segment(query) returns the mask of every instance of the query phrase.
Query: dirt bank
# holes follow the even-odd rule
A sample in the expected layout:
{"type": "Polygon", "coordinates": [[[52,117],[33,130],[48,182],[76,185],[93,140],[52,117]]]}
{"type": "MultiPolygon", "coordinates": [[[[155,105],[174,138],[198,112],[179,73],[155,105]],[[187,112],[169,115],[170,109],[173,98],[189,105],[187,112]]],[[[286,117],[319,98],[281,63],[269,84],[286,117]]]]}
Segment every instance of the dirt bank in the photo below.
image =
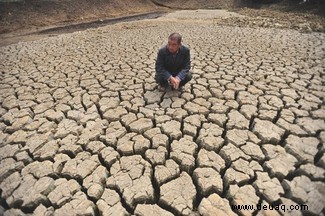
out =
{"type": "Polygon", "coordinates": [[[86,22],[131,15],[142,13],[146,13],[165,10],[165,8],[157,6],[151,0],[141,0],[133,1],[129,0],[125,1],[113,0],[108,1],[104,0],[94,0],[90,1],[86,0],[76,0],[46,1],[42,1],[39,0],[35,1],[11,2],[3,3],[0,2],[0,34],[16,31],[30,29],[37,29],[46,26],[70,24],[74,23],[86,22]]]}
{"type": "Polygon", "coordinates": [[[128,20],[130,17],[147,18],[147,14],[159,14],[167,12],[171,12],[178,9],[226,9],[246,16],[244,17],[234,17],[217,21],[222,25],[239,26],[283,28],[291,28],[306,32],[316,31],[325,32],[324,28],[325,18],[324,19],[325,3],[317,0],[301,4],[295,0],[287,0],[272,4],[258,4],[252,0],[248,1],[240,0],[219,0],[215,1],[211,0],[200,0],[196,1],[192,0],[163,1],[159,0],[139,0],[135,1],[127,0],[123,1],[115,0],[95,0],[91,1],[85,0],[55,0],[45,1],[35,0],[35,1],[28,0],[17,2],[0,2],[0,46],[27,40],[34,40],[46,36],[50,36],[61,33],[85,29],[99,26],[122,20],[126,17],[128,20]]]}
{"type": "MultiPolygon", "coordinates": [[[[90,1],[86,0],[52,0],[48,1],[36,0],[28,0],[17,2],[6,2],[0,1],[0,34],[5,33],[30,29],[37,29],[45,26],[58,25],[65,25],[73,23],[87,22],[105,19],[144,13],[168,11],[176,9],[220,9],[235,10],[246,15],[260,16],[260,11],[242,9],[247,7],[257,9],[261,9],[269,11],[290,12],[298,13],[304,16],[310,14],[317,16],[324,17],[325,9],[325,5],[324,1],[320,1],[314,0],[303,4],[299,4],[299,0],[291,0],[281,1],[275,4],[259,4],[251,0],[196,0],[179,0],[175,1],[167,0],[138,0],[134,1],[128,0],[121,1],[117,0],[94,0],[90,1]]],[[[261,15],[278,16],[282,15],[273,13],[268,14],[263,11],[261,15]]],[[[313,21],[318,18],[312,17],[313,21]]]]}

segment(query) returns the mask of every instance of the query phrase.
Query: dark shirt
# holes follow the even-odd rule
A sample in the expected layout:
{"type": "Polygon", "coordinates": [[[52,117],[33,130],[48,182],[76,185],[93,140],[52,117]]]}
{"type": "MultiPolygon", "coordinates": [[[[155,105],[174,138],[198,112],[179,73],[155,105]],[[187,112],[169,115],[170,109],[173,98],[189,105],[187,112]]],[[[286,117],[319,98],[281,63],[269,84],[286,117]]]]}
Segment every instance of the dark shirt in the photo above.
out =
{"type": "Polygon", "coordinates": [[[159,50],[155,67],[156,71],[157,74],[162,75],[167,80],[171,75],[173,76],[177,76],[180,80],[184,80],[186,73],[189,72],[190,68],[190,50],[186,46],[182,45],[181,46],[176,54],[172,54],[167,48],[167,46],[165,46],[159,50]]]}

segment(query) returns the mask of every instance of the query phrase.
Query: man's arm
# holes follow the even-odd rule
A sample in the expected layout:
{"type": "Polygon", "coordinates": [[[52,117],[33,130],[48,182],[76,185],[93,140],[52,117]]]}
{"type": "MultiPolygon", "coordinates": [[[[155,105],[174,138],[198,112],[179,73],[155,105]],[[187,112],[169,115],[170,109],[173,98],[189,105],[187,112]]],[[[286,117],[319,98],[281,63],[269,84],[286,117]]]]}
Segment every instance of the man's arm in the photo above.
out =
{"type": "Polygon", "coordinates": [[[163,50],[159,50],[156,63],[155,67],[156,73],[163,76],[166,81],[170,78],[171,74],[165,69],[164,62],[164,57],[162,51],[163,50]]]}
{"type": "Polygon", "coordinates": [[[184,66],[182,70],[177,74],[177,78],[181,81],[185,79],[186,73],[188,73],[191,67],[190,56],[190,50],[187,50],[185,56],[184,66]]]}

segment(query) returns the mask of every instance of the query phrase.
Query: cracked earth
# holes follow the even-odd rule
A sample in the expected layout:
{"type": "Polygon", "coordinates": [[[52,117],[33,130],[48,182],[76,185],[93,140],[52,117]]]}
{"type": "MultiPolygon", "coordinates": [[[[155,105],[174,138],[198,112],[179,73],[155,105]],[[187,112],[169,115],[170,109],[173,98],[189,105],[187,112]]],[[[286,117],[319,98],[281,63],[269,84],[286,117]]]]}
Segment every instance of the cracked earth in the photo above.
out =
{"type": "Polygon", "coordinates": [[[146,20],[124,23],[62,35],[31,42],[23,42],[0,48],[0,99],[0,164],[1,212],[5,215],[68,215],[116,215],[303,215],[324,215],[325,199],[324,171],[325,167],[324,143],[325,139],[324,81],[325,33],[302,33],[291,29],[254,28],[221,26],[214,22],[214,17],[190,11],[190,15],[178,12],[153,20],[146,20]],[[169,34],[174,31],[180,32],[191,51],[193,78],[183,91],[160,92],[154,80],[154,68],[157,51],[166,41],[169,34]],[[230,209],[233,204],[264,204],[307,205],[309,210],[299,211],[254,210],[248,211],[230,209]]]}

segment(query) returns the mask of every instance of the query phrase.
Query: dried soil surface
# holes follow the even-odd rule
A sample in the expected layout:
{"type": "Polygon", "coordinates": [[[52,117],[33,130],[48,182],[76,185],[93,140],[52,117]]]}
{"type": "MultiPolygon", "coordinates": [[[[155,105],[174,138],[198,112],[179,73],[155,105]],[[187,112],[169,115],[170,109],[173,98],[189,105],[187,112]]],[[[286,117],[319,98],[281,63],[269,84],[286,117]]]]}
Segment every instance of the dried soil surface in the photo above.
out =
{"type": "Polygon", "coordinates": [[[267,22],[265,17],[254,19],[242,13],[229,13],[223,10],[188,10],[169,13],[154,19],[136,20],[66,33],[64,29],[46,29],[53,36],[31,41],[24,41],[0,47],[0,215],[8,216],[25,215],[99,215],[325,215],[325,165],[324,144],[325,140],[324,77],[325,62],[324,58],[325,34],[303,28],[291,29],[285,26],[285,21],[267,22]],[[180,91],[160,91],[154,79],[154,67],[158,49],[166,43],[167,36],[176,30],[184,36],[184,42],[191,50],[193,79],[180,91]],[[249,210],[231,208],[235,205],[252,205],[249,210]],[[269,209],[270,204],[281,205],[279,209],[269,209]],[[256,209],[257,205],[265,205],[264,209],[256,209]]]}

